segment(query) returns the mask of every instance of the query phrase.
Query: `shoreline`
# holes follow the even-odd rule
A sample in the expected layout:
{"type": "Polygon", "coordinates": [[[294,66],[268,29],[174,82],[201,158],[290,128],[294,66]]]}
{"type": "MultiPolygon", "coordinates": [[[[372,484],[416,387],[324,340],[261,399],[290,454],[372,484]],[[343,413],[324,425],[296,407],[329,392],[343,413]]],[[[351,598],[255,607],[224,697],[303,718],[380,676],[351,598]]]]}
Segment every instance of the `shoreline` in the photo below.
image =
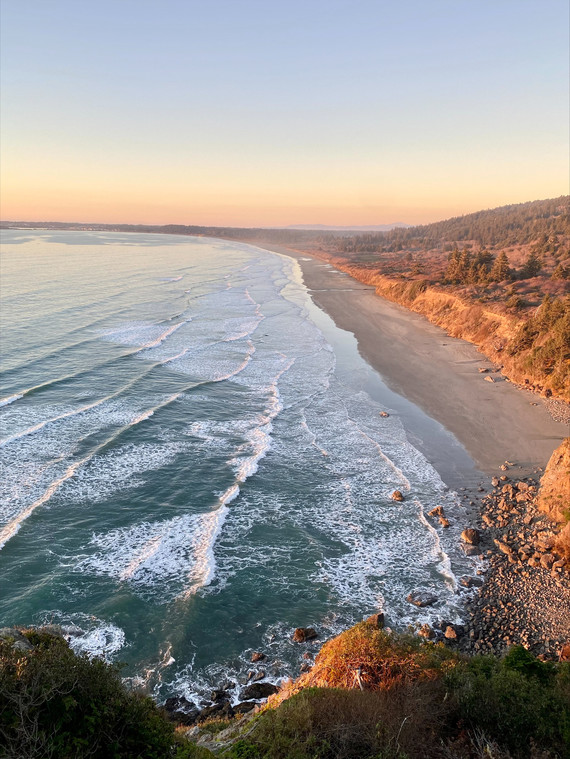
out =
{"type": "MultiPolygon", "coordinates": [[[[360,354],[391,390],[413,404],[448,431],[467,452],[480,472],[487,477],[495,475],[506,462],[512,462],[511,474],[518,479],[532,475],[544,468],[552,452],[570,432],[570,425],[552,418],[545,400],[515,385],[502,376],[498,368],[471,343],[452,337],[420,315],[377,295],[373,286],[366,285],[311,254],[278,245],[253,241],[248,244],[295,259],[300,266],[305,284],[313,301],[342,329],[355,336],[360,354]]],[[[443,462],[435,446],[430,449],[429,440],[424,440],[423,452],[439,472],[443,462]]],[[[413,419],[408,419],[413,434],[413,419]]]]}

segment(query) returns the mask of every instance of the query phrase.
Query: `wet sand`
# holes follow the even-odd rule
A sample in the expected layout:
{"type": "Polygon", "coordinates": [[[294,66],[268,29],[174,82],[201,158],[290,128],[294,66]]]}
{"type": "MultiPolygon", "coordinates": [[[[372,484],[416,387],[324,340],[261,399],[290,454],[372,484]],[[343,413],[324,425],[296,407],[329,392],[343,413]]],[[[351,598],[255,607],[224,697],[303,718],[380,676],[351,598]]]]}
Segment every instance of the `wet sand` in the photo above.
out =
{"type": "MultiPolygon", "coordinates": [[[[496,474],[504,461],[513,462],[510,473],[514,477],[523,477],[545,466],[553,450],[570,432],[570,425],[553,420],[543,399],[510,383],[475,346],[463,340],[450,337],[444,331],[421,316],[376,295],[375,290],[307,253],[290,250],[282,246],[251,241],[254,245],[295,258],[299,262],[305,283],[315,303],[329,315],[338,327],[354,334],[361,355],[379,374],[389,388],[413,403],[452,434],[467,451],[480,471],[488,475],[496,474]],[[479,368],[489,368],[490,373],[480,373],[479,368]]],[[[436,451],[428,458],[438,468],[436,451]]]]}

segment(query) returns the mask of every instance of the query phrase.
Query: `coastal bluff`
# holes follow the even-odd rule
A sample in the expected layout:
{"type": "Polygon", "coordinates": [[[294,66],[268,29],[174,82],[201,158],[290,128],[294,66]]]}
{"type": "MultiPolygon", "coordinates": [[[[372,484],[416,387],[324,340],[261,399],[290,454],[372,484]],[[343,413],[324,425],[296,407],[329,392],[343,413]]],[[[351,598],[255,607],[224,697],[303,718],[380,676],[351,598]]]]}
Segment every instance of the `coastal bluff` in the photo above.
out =
{"type": "Polygon", "coordinates": [[[543,475],[538,496],[538,508],[543,512],[553,521],[563,525],[556,539],[556,545],[559,551],[570,558],[570,437],[568,437],[553,452],[543,475]]]}

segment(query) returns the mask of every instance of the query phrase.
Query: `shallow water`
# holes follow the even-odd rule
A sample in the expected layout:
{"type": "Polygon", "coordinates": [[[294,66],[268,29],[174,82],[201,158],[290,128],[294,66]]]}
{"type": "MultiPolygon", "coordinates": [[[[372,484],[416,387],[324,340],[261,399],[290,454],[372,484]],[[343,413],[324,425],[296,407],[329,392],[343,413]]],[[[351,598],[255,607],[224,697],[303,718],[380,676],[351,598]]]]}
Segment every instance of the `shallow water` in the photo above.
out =
{"type": "Polygon", "coordinates": [[[269,654],[263,668],[271,681],[296,673],[305,648],[289,641],[294,626],[313,625],[323,638],[381,608],[394,627],[428,620],[434,615],[457,621],[462,611],[455,577],[474,568],[455,548],[459,526],[437,531],[424,515],[439,503],[451,514],[464,514],[461,503],[407,436],[397,408],[385,419],[378,414],[395,398],[359,356],[353,337],[340,331],[310,300],[295,260],[245,245],[210,239],[154,235],[3,230],[3,366],[0,402],[3,496],[0,517],[0,624],[56,622],[69,626],[74,648],[128,662],[126,673],[161,698],[177,691],[191,698],[227,677],[244,680],[252,649],[269,654]],[[404,599],[415,588],[434,591],[440,600],[435,608],[417,609],[404,599]],[[406,494],[402,504],[390,500],[394,488],[406,494]]]}

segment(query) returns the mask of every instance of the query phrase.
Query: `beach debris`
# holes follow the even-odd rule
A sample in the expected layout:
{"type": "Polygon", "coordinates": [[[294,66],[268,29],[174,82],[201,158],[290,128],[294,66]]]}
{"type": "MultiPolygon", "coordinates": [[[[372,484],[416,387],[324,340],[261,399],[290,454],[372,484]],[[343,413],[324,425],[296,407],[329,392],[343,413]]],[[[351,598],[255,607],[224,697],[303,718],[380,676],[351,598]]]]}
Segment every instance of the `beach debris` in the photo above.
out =
{"type": "Polygon", "coordinates": [[[295,629],[292,639],[295,642],[304,642],[312,640],[318,637],[316,630],[311,627],[304,628],[300,627],[295,629]]]}
{"type": "Polygon", "coordinates": [[[478,545],[480,542],[480,534],[478,530],[474,528],[466,528],[461,534],[461,539],[462,541],[471,545],[478,545]]]}
{"type": "Polygon", "coordinates": [[[383,628],[385,624],[385,620],[384,613],[380,612],[372,615],[368,617],[365,621],[368,624],[372,625],[377,628],[383,628]]]}
{"type": "Polygon", "coordinates": [[[440,504],[432,509],[428,512],[428,516],[433,517],[443,517],[445,516],[444,512],[444,509],[440,504]]]}
{"type": "Polygon", "coordinates": [[[252,653],[251,658],[251,662],[256,662],[264,660],[267,656],[263,653],[257,651],[252,653]]]}
{"type": "Polygon", "coordinates": [[[392,500],[400,502],[404,500],[404,496],[400,490],[394,490],[391,496],[392,500]]]}
{"type": "Polygon", "coordinates": [[[386,418],[390,416],[386,411],[382,411],[379,413],[380,417],[386,418]]]}
{"type": "Polygon", "coordinates": [[[434,595],[426,591],[413,591],[407,596],[406,600],[411,603],[421,608],[427,607],[432,605],[437,602],[438,598],[434,595]]]}

